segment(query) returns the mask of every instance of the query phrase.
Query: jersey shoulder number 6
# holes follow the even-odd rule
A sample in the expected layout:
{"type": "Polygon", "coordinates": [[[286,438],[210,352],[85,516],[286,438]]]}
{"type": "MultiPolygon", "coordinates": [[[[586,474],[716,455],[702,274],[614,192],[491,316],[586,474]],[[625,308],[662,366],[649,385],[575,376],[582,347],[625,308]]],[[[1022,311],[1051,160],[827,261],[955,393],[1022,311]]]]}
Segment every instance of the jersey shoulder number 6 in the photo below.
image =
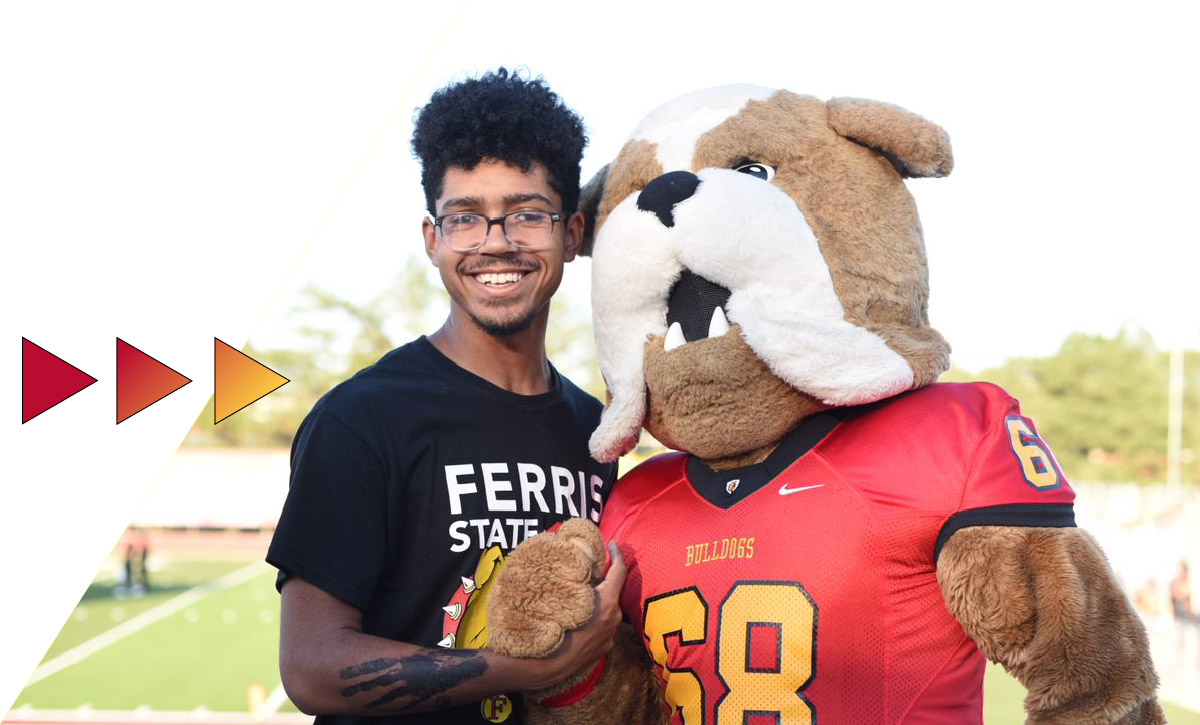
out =
{"type": "Polygon", "coordinates": [[[1046,444],[1022,416],[1010,415],[1005,417],[1005,422],[1013,452],[1019,460],[1022,473],[1026,482],[1035,489],[1046,490],[1058,488],[1061,484],[1062,478],[1058,465],[1046,444]]]}

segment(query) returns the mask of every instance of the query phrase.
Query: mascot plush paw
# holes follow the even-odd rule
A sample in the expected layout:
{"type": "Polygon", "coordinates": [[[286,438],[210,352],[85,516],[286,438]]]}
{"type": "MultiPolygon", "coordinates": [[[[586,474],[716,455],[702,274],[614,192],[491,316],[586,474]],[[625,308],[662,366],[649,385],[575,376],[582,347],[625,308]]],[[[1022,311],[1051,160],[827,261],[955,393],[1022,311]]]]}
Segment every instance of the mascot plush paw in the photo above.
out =
{"type": "Polygon", "coordinates": [[[532,538],[509,557],[499,574],[489,604],[489,646],[510,656],[527,658],[547,656],[561,644],[566,632],[581,625],[592,616],[595,601],[594,586],[603,578],[605,557],[604,541],[596,527],[584,519],[571,519],[553,530],[532,538]],[[502,607],[491,604],[499,598],[505,599],[502,607]]]}
{"type": "MultiPolygon", "coordinates": [[[[1030,723],[1163,723],[1144,632],[1095,541],[1074,526],[1073,492],[1045,442],[1013,398],[991,384],[935,384],[948,365],[948,345],[926,322],[927,276],[920,222],[903,178],[945,176],[953,166],[948,136],[931,122],[892,105],[848,98],[825,102],[783,91],[736,85],[687,95],[651,113],[585,192],[594,226],[593,303],[599,363],[612,397],[591,445],[594,456],[609,461],[627,451],[643,427],[678,452],[651,459],[618,482],[601,520],[602,535],[619,543],[629,571],[621,602],[635,642],[653,662],[639,665],[637,647],[622,645],[607,658],[622,675],[576,685],[570,702],[531,702],[530,715],[545,722],[799,723],[981,723],[984,656],[997,661],[1027,685],[1030,723]],[[647,690],[660,700],[648,713],[636,709],[647,690]]],[[[523,565],[515,553],[506,573],[532,593],[556,587],[558,564],[523,565]]],[[[528,604],[513,612],[515,592],[492,599],[492,636],[541,612],[528,604]]]]}

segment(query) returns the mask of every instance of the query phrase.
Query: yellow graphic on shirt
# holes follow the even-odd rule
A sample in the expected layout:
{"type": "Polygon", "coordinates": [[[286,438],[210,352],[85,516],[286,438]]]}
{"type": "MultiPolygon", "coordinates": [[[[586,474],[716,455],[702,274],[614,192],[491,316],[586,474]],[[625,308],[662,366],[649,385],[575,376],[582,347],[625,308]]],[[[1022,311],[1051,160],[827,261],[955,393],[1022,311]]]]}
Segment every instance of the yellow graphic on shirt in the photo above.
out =
{"type": "Polygon", "coordinates": [[[512,700],[506,695],[501,694],[484,699],[480,704],[480,712],[482,717],[490,723],[502,723],[508,720],[513,713],[514,708],[512,700]]]}
{"type": "MultiPolygon", "coordinates": [[[[456,588],[447,605],[443,607],[443,638],[438,644],[445,648],[480,649],[487,646],[488,640],[486,620],[487,601],[493,584],[506,559],[500,547],[492,546],[483,552],[476,566],[473,577],[463,577],[461,586],[456,588]]],[[[512,700],[506,695],[500,694],[480,701],[480,715],[490,723],[502,723],[507,721],[513,713],[514,708],[512,700]]]]}
{"type": "Polygon", "coordinates": [[[487,646],[486,608],[492,584],[503,565],[505,557],[499,546],[492,546],[482,553],[471,578],[463,577],[461,586],[455,590],[447,605],[443,607],[443,638],[438,644],[446,648],[479,649],[487,646]]]}

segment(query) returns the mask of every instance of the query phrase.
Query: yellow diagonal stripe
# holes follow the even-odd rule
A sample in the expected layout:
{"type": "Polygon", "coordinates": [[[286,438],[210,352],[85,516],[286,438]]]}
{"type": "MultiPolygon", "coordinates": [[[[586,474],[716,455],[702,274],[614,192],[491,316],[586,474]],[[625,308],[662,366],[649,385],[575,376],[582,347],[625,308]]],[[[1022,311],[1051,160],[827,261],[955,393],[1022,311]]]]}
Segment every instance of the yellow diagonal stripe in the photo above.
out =
{"type": "Polygon", "coordinates": [[[355,178],[399,110],[405,103],[408,96],[470,0],[463,0],[460,7],[412,80],[394,109],[350,177],[313,235],[260,317],[250,335],[251,339],[296,270],[355,178]]]}

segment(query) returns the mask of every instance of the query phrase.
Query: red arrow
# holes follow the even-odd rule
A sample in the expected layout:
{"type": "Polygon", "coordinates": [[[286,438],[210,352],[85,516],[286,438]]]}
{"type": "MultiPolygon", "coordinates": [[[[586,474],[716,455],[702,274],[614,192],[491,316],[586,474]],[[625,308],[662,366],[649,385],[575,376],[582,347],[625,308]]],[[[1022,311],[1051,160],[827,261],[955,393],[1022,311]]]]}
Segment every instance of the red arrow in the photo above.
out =
{"type": "Polygon", "coordinates": [[[22,420],[23,424],[96,382],[97,380],[37,345],[22,336],[22,420]]]}
{"type": "Polygon", "coordinates": [[[191,382],[191,380],[117,337],[117,356],[116,360],[117,376],[117,420],[118,424],[191,382]]]}

